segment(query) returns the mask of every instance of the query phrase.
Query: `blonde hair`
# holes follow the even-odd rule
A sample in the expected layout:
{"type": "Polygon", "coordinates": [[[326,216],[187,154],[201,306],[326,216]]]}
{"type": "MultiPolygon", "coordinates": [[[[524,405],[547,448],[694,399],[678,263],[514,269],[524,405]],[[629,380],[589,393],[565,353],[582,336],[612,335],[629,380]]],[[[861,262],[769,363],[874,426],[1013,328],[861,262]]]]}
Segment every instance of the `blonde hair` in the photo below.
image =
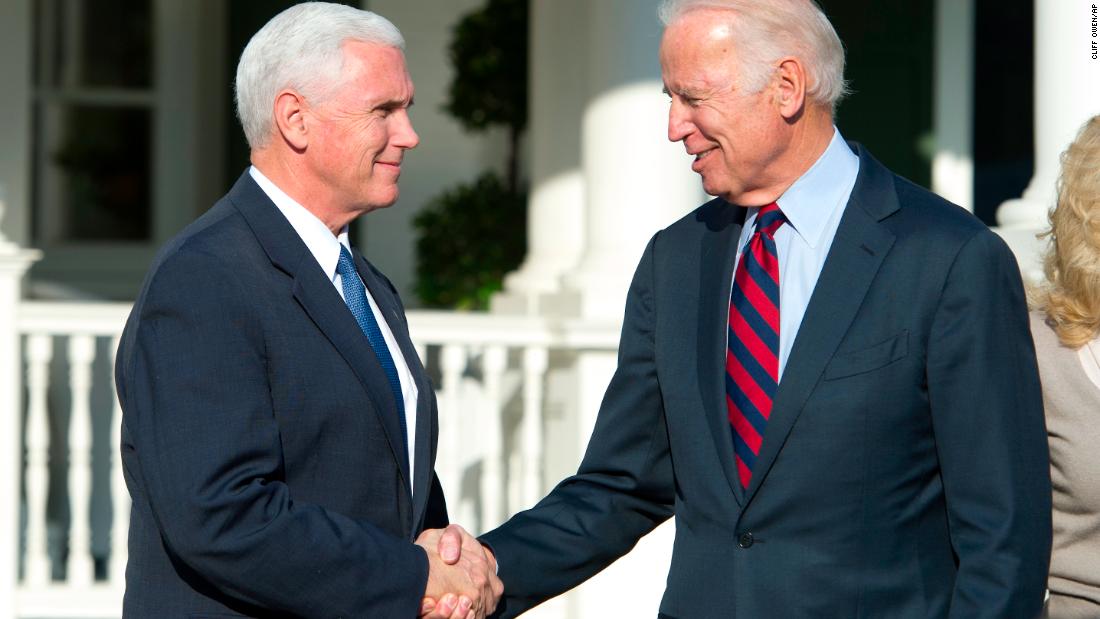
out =
{"type": "Polygon", "coordinates": [[[1044,270],[1048,282],[1037,294],[1038,308],[1043,310],[1062,343],[1071,348],[1080,348],[1100,334],[1100,116],[1095,116],[1085,123],[1074,141],[1062,155],[1057,203],[1049,215],[1051,228],[1042,235],[1051,237],[1051,246],[1044,259],[1044,270]]]}

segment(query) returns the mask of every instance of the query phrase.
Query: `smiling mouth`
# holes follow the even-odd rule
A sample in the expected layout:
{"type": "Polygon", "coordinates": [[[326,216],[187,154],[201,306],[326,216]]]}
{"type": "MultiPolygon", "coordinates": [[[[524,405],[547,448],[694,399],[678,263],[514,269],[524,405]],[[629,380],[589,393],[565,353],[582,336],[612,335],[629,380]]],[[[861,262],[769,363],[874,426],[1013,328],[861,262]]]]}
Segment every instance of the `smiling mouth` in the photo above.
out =
{"type": "Polygon", "coordinates": [[[697,162],[702,160],[717,150],[712,148],[702,152],[695,154],[695,158],[694,161],[697,162]]]}

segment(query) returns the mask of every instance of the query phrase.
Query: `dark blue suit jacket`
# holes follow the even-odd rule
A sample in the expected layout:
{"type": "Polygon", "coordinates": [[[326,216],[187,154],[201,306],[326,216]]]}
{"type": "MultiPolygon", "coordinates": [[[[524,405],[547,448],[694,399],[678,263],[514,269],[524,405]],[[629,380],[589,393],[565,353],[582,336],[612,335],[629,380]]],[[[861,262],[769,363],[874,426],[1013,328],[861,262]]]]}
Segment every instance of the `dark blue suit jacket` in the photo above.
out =
{"type": "Polygon", "coordinates": [[[505,594],[501,615],[510,617],[584,580],[630,549],[638,538],[675,513],[676,537],[661,613],[668,618],[890,618],[1033,618],[1041,609],[1051,541],[1050,486],[1042,401],[1021,281],[1015,258],[999,238],[969,214],[890,172],[859,147],[860,173],[803,320],[777,392],[750,487],[744,492],[738,483],[724,396],[724,366],[730,282],[744,210],[715,199],[655,236],[645,250],[628,295],[617,370],[608,389],[581,468],[542,501],[483,538],[497,553],[505,594]]]}
{"type": "Polygon", "coordinates": [[[416,616],[427,579],[427,555],[411,543],[422,528],[446,525],[446,507],[433,471],[438,430],[434,394],[410,340],[401,302],[391,284],[359,255],[358,270],[399,343],[419,389],[416,430],[415,477],[410,478],[392,391],[368,342],[336,290],[286,219],[246,172],[224,198],[165,247],[155,261],[127,323],[117,356],[117,387],[123,410],[122,455],[125,478],[133,499],[124,609],[125,617],[173,618],[224,616],[347,618],[416,616]]]}

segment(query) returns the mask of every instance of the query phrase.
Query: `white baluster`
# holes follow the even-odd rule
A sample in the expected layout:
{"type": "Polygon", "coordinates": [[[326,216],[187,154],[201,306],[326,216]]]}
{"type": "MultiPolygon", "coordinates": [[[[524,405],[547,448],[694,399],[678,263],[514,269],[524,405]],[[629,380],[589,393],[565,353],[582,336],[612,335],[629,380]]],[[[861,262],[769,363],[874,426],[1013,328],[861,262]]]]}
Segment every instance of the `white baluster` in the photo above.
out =
{"type": "MultiPolygon", "coordinates": [[[[18,578],[20,523],[20,483],[23,465],[23,431],[21,424],[23,397],[21,347],[18,317],[20,313],[22,301],[22,283],[24,272],[41,256],[40,252],[23,250],[0,234],[0,617],[16,617],[16,590],[18,578]]],[[[4,216],[3,196],[0,194],[0,222],[4,216]]]]}
{"type": "Polygon", "coordinates": [[[502,485],[502,416],[501,383],[507,360],[507,353],[504,346],[493,345],[486,347],[482,359],[482,369],[484,376],[484,404],[480,411],[477,427],[479,431],[480,446],[483,455],[481,474],[481,508],[480,525],[482,530],[488,530],[498,525],[503,517],[500,498],[504,489],[502,485]]]}
{"type": "MultiPolygon", "coordinates": [[[[110,561],[108,575],[111,585],[115,587],[123,587],[125,582],[125,569],[127,558],[127,540],[131,500],[126,487],[123,472],[120,447],[121,443],[121,431],[122,409],[116,393],[111,422],[111,482],[112,517],[110,561]]],[[[119,337],[115,336],[111,341],[112,369],[119,342],[119,337]]]]}
{"type": "Polygon", "coordinates": [[[461,482],[459,466],[459,452],[461,448],[459,433],[461,428],[460,419],[460,390],[461,376],[466,364],[466,348],[460,344],[447,344],[442,347],[440,358],[442,378],[442,400],[440,404],[440,447],[437,460],[437,470],[446,495],[453,504],[458,505],[461,482]]]}
{"type": "Polygon", "coordinates": [[[91,495],[91,429],[90,418],[91,366],[95,356],[95,340],[93,336],[83,335],[72,335],[69,342],[70,380],[72,403],[69,431],[69,495],[71,514],[67,579],[73,587],[87,587],[94,581],[94,565],[90,549],[90,518],[89,511],[91,495]]]}
{"type": "Polygon", "coordinates": [[[523,456],[523,493],[522,498],[524,507],[531,507],[543,495],[542,480],[543,440],[542,417],[543,381],[548,365],[548,353],[546,347],[530,346],[523,351],[523,371],[524,375],[523,392],[522,444],[523,456]]]}
{"type": "Polygon", "coordinates": [[[48,335],[37,334],[27,337],[27,364],[28,408],[26,426],[27,467],[26,474],[27,525],[25,575],[27,585],[33,588],[42,587],[48,584],[50,577],[50,565],[46,532],[47,518],[46,514],[49,478],[48,467],[49,453],[49,427],[47,394],[49,385],[49,364],[52,358],[53,348],[52,338],[48,335]]]}

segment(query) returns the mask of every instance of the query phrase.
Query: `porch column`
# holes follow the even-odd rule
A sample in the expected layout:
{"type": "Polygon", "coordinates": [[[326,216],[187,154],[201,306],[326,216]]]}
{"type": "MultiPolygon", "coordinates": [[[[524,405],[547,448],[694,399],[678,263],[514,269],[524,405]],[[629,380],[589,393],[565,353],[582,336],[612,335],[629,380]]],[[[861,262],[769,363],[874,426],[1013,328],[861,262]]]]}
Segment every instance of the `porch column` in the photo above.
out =
{"type": "Polygon", "coordinates": [[[522,267],[505,278],[504,291],[493,299],[493,311],[509,313],[539,313],[539,296],[559,291],[561,275],[578,262],[583,248],[584,204],[585,197],[581,158],[580,120],[585,106],[587,64],[589,60],[585,2],[581,0],[530,0],[529,106],[531,189],[528,204],[528,252],[522,267]]]}
{"type": "Polygon", "coordinates": [[[4,119],[0,126],[0,182],[4,189],[9,208],[4,218],[0,218],[0,239],[6,235],[13,243],[26,244],[31,236],[30,220],[31,170],[32,98],[34,86],[32,72],[33,32],[34,28],[32,0],[4,0],[0,5],[0,83],[5,84],[0,90],[0,110],[4,110],[4,119]]]}
{"type": "MultiPolygon", "coordinates": [[[[22,445],[21,418],[22,414],[21,349],[16,319],[22,295],[21,284],[26,271],[40,256],[39,252],[26,250],[10,242],[0,230],[0,442],[0,507],[0,550],[0,619],[15,618],[15,594],[18,576],[17,570],[20,551],[20,484],[23,452],[22,445]]],[[[4,218],[5,206],[0,186],[0,223],[4,218]]]]}
{"type": "Polygon", "coordinates": [[[973,122],[974,31],[975,0],[935,0],[935,42],[934,125],[936,149],[932,164],[932,188],[934,192],[972,212],[973,208],[973,122]]]}
{"type": "Polygon", "coordinates": [[[1100,112],[1100,60],[1097,53],[1098,41],[1094,28],[1098,15],[1091,2],[1052,2],[1045,0],[1035,0],[1035,119],[1035,171],[1030,183],[1020,198],[1007,201],[1000,206],[997,215],[1000,233],[1014,250],[1026,276],[1033,278],[1041,277],[1040,257],[1045,244],[1033,238],[1037,232],[1047,227],[1047,212],[1054,205],[1060,156],[1086,120],[1100,112]]]}
{"type": "Polygon", "coordinates": [[[564,277],[567,303],[559,308],[563,313],[592,318],[620,319],[629,282],[646,242],[657,229],[671,223],[701,203],[703,198],[699,177],[690,169],[690,159],[681,145],[667,142],[668,97],[663,94],[658,57],[661,27],[655,15],[659,0],[602,0],[588,4],[588,47],[587,66],[590,97],[583,112],[581,146],[584,179],[586,218],[584,247],[581,262],[564,277]]]}

